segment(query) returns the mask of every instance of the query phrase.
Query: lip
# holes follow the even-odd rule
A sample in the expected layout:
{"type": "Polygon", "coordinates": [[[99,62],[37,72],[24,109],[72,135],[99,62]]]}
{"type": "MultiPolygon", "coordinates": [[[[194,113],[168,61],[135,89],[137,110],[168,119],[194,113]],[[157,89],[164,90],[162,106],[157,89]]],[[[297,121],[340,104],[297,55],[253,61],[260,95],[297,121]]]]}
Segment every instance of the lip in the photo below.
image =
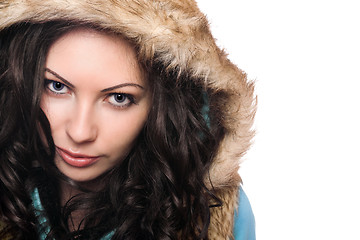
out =
{"type": "Polygon", "coordinates": [[[91,156],[78,153],[74,153],[58,147],[56,147],[56,149],[62,159],[68,164],[74,167],[77,167],[82,168],[90,166],[96,162],[97,162],[100,157],[101,156],[91,156]]]}

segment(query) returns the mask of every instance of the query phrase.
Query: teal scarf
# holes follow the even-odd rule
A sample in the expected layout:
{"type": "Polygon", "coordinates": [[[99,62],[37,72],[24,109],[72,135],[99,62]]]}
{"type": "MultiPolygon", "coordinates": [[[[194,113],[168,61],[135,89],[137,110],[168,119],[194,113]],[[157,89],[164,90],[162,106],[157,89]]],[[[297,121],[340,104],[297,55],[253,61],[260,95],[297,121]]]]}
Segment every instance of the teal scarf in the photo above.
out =
{"type": "MultiPolygon", "coordinates": [[[[38,224],[37,229],[38,227],[39,240],[45,240],[50,231],[50,227],[49,222],[45,213],[45,211],[41,203],[39,193],[37,188],[35,188],[31,195],[32,203],[35,213],[35,217],[36,215],[38,222],[38,224]]],[[[116,231],[112,231],[99,239],[102,240],[110,240],[114,234],[115,232],[116,231]]]]}

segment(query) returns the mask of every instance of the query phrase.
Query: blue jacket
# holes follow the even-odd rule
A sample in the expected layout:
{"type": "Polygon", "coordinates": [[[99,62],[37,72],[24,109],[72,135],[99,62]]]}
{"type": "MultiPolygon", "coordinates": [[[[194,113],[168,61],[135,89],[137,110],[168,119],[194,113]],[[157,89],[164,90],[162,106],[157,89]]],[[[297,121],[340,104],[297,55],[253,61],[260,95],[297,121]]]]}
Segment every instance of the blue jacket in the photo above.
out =
{"type": "Polygon", "coordinates": [[[255,221],[251,206],[247,196],[246,195],[242,188],[240,188],[238,207],[237,211],[235,212],[234,221],[234,232],[233,230],[235,240],[254,240],[256,239],[255,234],[255,221]]]}

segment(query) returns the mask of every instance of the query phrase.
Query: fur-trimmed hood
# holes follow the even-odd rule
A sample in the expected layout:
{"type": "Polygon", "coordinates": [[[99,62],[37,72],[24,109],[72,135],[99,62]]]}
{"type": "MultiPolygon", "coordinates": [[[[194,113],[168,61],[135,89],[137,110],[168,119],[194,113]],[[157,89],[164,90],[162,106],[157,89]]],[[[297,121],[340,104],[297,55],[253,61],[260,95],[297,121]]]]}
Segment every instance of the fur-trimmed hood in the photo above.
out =
{"type": "MultiPolygon", "coordinates": [[[[247,81],[246,74],[229,61],[225,53],[217,47],[215,41],[210,32],[207,19],[199,10],[195,1],[191,0],[71,0],[0,0],[0,31],[13,24],[26,21],[39,22],[62,19],[77,20],[94,23],[120,33],[133,41],[139,46],[140,54],[144,59],[155,59],[163,63],[169,70],[173,70],[180,74],[185,73],[192,78],[202,82],[205,89],[210,89],[214,92],[225,91],[229,97],[222,111],[223,121],[226,131],[226,135],[220,145],[220,150],[210,171],[212,184],[225,203],[223,208],[232,211],[236,205],[236,192],[241,181],[238,172],[238,168],[241,156],[246,152],[249,147],[253,133],[251,129],[255,108],[253,93],[253,84],[247,81]]],[[[224,226],[217,226],[213,221],[210,229],[224,228],[224,226]]],[[[224,225],[226,221],[219,219],[218,225],[224,225]]],[[[210,231],[214,239],[222,239],[219,234],[218,238],[210,231]]],[[[228,236],[229,230],[224,230],[224,236],[228,236]]],[[[228,218],[232,227],[231,213],[228,218]]],[[[213,213],[221,215],[224,213],[213,213]]]]}

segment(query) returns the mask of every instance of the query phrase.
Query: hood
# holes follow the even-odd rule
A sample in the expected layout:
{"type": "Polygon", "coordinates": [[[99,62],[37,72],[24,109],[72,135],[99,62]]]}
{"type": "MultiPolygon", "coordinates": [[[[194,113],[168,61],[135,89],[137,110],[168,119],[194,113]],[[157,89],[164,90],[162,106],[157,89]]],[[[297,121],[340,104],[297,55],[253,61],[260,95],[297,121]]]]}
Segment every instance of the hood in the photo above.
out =
{"type": "MultiPolygon", "coordinates": [[[[63,19],[91,22],[119,33],[135,42],[139,47],[141,57],[151,60],[155,58],[163,64],[167,69],[176,71],[180,75],[184,73],[202,83],[205,89],[210,89],[214,92],[225,91],[228,96],[226,103],[221,105],[222,116],[226,134],[220,145],[219,151],[210,170],[212,185],[217,189],[238,186],[242,180],[237,173],[240,160],[249,147],[253,133],[251,129],[255,108],[253,93],[253,83],[246,80],[246,74],[229,61],[225,52],[217,47],[215,41],[210,32],[208,22],[204,14],[200,12],[195,1],[189,0],[95,0],[1,0],[0,5],[0,30],[19,22],[40,22],[63,19]]],[[[210,112],[214,110],[210,105],[210,112]]]]}

